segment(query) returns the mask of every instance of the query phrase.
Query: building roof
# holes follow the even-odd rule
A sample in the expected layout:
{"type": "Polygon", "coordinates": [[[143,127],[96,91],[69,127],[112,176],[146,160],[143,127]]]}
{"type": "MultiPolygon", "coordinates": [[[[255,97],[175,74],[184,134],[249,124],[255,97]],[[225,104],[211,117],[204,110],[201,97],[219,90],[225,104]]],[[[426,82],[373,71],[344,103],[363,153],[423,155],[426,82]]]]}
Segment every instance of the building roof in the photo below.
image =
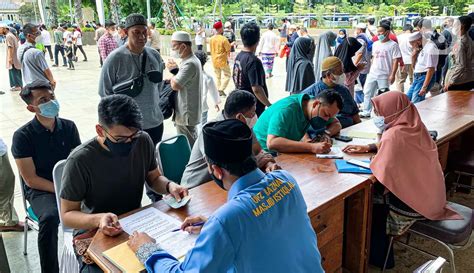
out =
{"type": "Polygon", "coordinates": [[[20,5],[13,3],[1,1],[0,4],[0,10],[5,11],[5,10],[18,11],[20,9],[20,5]]]}

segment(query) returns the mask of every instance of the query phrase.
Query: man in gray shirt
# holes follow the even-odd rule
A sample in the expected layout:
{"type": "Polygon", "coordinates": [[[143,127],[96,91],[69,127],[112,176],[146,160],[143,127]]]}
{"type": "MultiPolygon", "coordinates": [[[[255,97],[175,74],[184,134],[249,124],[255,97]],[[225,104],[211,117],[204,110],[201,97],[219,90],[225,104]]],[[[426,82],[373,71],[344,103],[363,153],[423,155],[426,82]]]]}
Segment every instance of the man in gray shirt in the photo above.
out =
{"type": "MultiPolygon", "coordinates": [[[[256,111],[256,99],[251,93],[241,90],[232,91],[227,98],[223,111],[219,113],[215,120],[209,122],[221,121],[227,119],[237,119],[245,123],[251,128],[253,127],[257,120],[256,111]]],[[[183,174],[181,185],[187,188],[192,188],[212,180],[210,175],[205,157],[204,144],[202,132],[198,137],[194,146],[191,152],[190,159],[183,174]]],[[[276,164],[272,155],[264,152],[253,134],[253,151],[256,158],[258,167],[264,171],[268,172],[281,168],[276,164]]]]}
{"type": "Polygon", "coordinates": [[[54,91],[56,83],[52,74],[51,70],[49,68],[44,55],[41,51],[35,48],[36,40],[41,34],[36,25],[29,23],[24,25],[23,30],[26,38],[26,42],[18,48],[17,56],[21,63],[22,67],[23,84],[26,85],[31,83],[37,80],[44,80],[50,83],[54,91]]]}
{"type": "Polygon", "coordinates": [[[199,59],[193,54],[192,47],[191,37],[188,32],[180,31],[175,31],[171,38],[173,57],[180,58],[181,62],[178,68],[174,60],[168,60],[167,67],[174,76],[171,79],[171,88],[177,92],[177,96],[175,96],[175,108],[173,119],[178,134],[184,134],[187,138],[192,148],[197,137],[197,126],[200,122],[201,117],[202,93],[202,68],[199,59]]]}
{"type": "MultiPolygon", "coordinates": [[[[137,77],[142,73],[146,74],[153,70],[163,74],[164,64],[160,55],[157,51],[150,48],[146,48],[145,45],[147,38],[147,22],[143,15],[137,14],[131,14],[126,18],[125,25],[125,29],[129,38],[127,44],[114,50],[106,59],[102,68],[99,84],[99,95],[102,97],[113,94],[113,87],[118,84],[125,82],[137,77]],[[141,71],[144,60],[144,53],[146,53],[146,62],[145,71],[141,71]]],[[[163,115],[159,105],[159,93],[162,87],[162,82],[155,83],[150,80],[151,79],[148,75],[144,77],[142,90],[134,99],[139,106],[143,115],[143,128],[150,136],[155,146],[162,139],[163,131],[163,115]]]]}

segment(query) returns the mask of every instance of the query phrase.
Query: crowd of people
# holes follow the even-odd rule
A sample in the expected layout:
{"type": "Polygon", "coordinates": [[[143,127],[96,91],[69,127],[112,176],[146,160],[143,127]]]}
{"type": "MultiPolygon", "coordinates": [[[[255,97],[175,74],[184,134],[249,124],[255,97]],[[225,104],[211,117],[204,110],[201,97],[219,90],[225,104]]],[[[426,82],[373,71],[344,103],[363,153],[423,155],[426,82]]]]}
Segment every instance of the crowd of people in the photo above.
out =
{"type": "MultiPolygon", "coordinates": [[[[159,201],[167,193],[179,200],[188,194],[188,189],[213,180],[224,190],[229,191],[227,203],[208,219],[201,216],[187,218],[181,228],[191,233],[200,233],[195,246],[181,264],[144,233],[132,233],[127,243],[150,272],[202,271],[323,272],[316,240],[301,192],[295,179],[277,164],[275,158],[280,153],[328,153],[332,149],[331,138],[338,135],[341,129],[360,122],[362,118],[372,116],[375,124],[383,134],[379,143],[362,146],[350,145],[343,149],[348,153],[376,152],[371,167],[379,183],[378,194],[388,196],[389,215],[373,215],[383,219],[392,234],[397,234],[418,219],[460,219],[459,215],[446,205],[443,174],[438,160],[436,148],[413,103],[424,100],[429,91],[434,95],[443,90],[470,90],[474,88],[472,14],[455,20],[447,19],[441,33],[434,30],[429,19],[419,19],[403,28],[403,33],[397,36],[389,20],[381,20],[376,27],[373,20],[356,25],[353,37],[345,30],[324,32],[316,39],[309,35],[307,29],[293,25],[284,19],[277,35],[273,24],[262,34],[258,24],[248,23],[240,28],[241,50],[236,54],[237,40],[231,23],[214,22],[209,48],[216,81],[203,68],[208,59],[204,47],[206,34],[198,23],[195,40],[198,50],[194,52],[191,34],[177,30],[171,37],[171,58],[165,63],[160,53],[159,31],[140,14],[130,14],[117,28],[114,22],[94,25],[101,66],[98,94],[101,98],[98,108],[97,136],[82,143],[74,121],[59,118],[60,105],[55,96],[56,82],[46,60],[48,56],[58,67],[61,52],[63,66],[74,69],[78,50],[88,59],[82,47],[81,27],[65,25],[54,27],[53,40],[44,26],[25,24],[22,29],[25,39],[22,44],[12,28],[0,25],[0,34],[5,34],[7,42],[7,63],[12,91],[18,91],[33,119],[14,132],[11,150],[19,171],[22,188],[39,222],[38,247],[42,272],[58,272],[58,227],[60,214],[64,225],[74,229],[76,253],[82,272],[101,272],[83,250],[98,228],[107,236],[116,236],[122,232],[117,216],[140,207],[144,186],[151,201],[159,201]],[[160,172],[155,155],[155,147],[162,139],[164,131],[163,120],[171,117],[177,133],[186,136],[191,148],[191,155],[181,181],[171,181],[160,172]],[[286,89],[291,95],[272,103],[266,81],[272,77],[274,59],[278,56],[286,57],[286,89]],[[255,200],[251,197],[270,186],[286,190],[280,201],[260,215],[254,214],[255,200]],[[52,174],[55,163],[67,158],[60,192],[55,192],[52,174]],[[403,172],[404,167],[416,161],[426,168],[425,173],[403,172]],[[218,112],[218,117],[208,122],[208,94],[218,112]],[[413,186],[424,192],[430,202],[422,202],[411,194],[413,186]],[[224,92],[232,78],[236,89],[229,93],[224,92]],[[388,162],[401,162],[400,166],[386,168],[388,162]],[[286,238],[291,233],[291,239],[281,243],[273,238],[286,238]],[[405,95],[404,88],[407,78],[411,85],[405,95]],[[61,211],[57,205],[55,195],[61,197],[61,211]],[[226,97],[223,109],[218,107],[222,97],[226,97]],[[399,160],[408,153],[411,162],[399,160]],[[167,108],[174,110],[172,115],[164,115],[167,108]],[[394,183],[403,183],[406,187],[393,187],[394,183]],[[398,90],[389,91],[392,84],[396,84],[398,90]],[[173,76],[165,79],[165,69],[173,76]],[[193,225],[205,221],[204,228],[193,225]],[[419,176],[429,174],[431,179],[419,176]]],[[[4,143],[0,141],[2,187],[8,188],[0,197],[0,231],[23,231],[23,223],[18,222],[13,204],[14,179],[4,143]]],[[[387,252],[371,250],[371,264],[380,265],[378,254],[387,252]]],[[[373,241],[372,249],[377,249],[379,241],[373,241]]]]}

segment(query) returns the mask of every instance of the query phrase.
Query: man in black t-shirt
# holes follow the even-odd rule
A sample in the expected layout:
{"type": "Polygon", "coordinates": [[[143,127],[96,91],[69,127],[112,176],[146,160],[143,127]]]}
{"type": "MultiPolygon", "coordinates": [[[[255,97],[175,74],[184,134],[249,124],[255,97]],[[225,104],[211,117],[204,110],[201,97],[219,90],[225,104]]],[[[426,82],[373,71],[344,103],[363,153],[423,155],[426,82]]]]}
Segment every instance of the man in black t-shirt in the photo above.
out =
{"type": "Polygon", "coordinates": [[[266,105],[268,108],[271,104],[268,98],[268,90],[266,85],[265,72],[261,61],[255,54],[258,44],[260,36],[260,28],[254,23],[247,23],[242,28],[240,32],[242,41],[244,48],[236,57],[233,70],[233,79],[236,89],[244,90],[252,93],[256,97],[257,103],[257,108],[256,112],[259,117],[264,110],[266,105]]]}
{"type": "MultiPolygon", "coordinates": [[[[142,130],[142,115],[137,104],[133,98],[123,95],[113,95],[102,98],[99,104],[99,122],[96,126],[97,136],[81,145],[71,153],[67,160],[63,173],[61,193],[61,214],[64,224],[69,227],[76,229],[75,234],[82,233],[86,230],[92,230],[98,227],[106,236],[116,236],[122,232],[117,216],[141,207],[141,203],[145,181],[156,192],[162,194],[171,194],[178,200],[188,194],[186,189],[169,180],[160,173],[156,162],[154,145],[150,136],[142,130]]],[[[81,265],[82,272],[101,272],[97,266],[85,264],[81,265]]],[[[77,259],[82,263],[82,259],[77,259]]]]}
{"type": "Polygon", "coordinates": [[[38,218],[39,227],[38,242],[38,247],[42,272],[59,272],[58,255],[58,236],[59,214],[56,201],[52,173],[55,164],[62,159],[66,159],[70,152],[81,143],[78,131],[74,122],[58,117],[59,105],[49,82],[44,80],[37,80],[25,86],[20,95],[27,105],[26,109],[35,114],[34,119],[20,128],[14,133],[12,146],[11,150],[20,173],[21,183],[25,190],[25,197],[29,202],[34,213],[38,218]]]}

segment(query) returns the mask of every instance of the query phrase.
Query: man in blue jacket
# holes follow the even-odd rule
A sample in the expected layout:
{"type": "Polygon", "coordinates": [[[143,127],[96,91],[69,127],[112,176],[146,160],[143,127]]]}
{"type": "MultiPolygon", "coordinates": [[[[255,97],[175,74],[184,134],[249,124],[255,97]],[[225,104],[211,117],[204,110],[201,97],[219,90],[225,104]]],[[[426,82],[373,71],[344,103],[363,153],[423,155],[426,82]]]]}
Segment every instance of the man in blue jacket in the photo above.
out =
{"type": "Polygon", "coordinates": [[[307,208],[298,184],[288,172],[276,171],[266,174],[258,169],[252,153],[252,132],[246,124],[236,118],[207,124],[203,129],[204,144],[210,173],[216,183],[228,193],[227,203],[220,208],[208,219],[201,217],[189,217],[183,222],[182,229],[191,233],[200,233],[195,245],[188,253],[182,263],[162,249],[147,234],[135,232],[131,235],[128,244],[149,272],[270,272],[274,273],[303,272],[319,273],[324,272],[321,265],[321,257],[317,247],[316,236],[307,213],[307,208]],[[201,221],[206,221],[202,228],[191,225],[201,221]]]}

